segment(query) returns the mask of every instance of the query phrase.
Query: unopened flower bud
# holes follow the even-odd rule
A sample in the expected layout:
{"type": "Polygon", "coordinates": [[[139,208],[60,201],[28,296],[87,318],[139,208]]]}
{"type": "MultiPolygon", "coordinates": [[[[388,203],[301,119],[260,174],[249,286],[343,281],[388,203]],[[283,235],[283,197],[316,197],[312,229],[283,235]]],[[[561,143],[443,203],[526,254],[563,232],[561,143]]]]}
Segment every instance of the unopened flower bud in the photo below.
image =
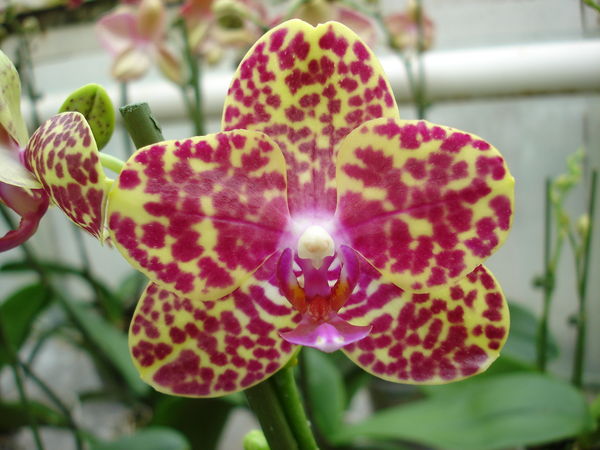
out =
{"type": "Polygon", "coordinates": [[[590,224],[590,219],[588,214],[582,214],[577,221],[576,228],[577,232],[581,238],[583,240],[587,239],[587,236],[589,232],[590,224]]]}
{"type": "Polygon", "coordinates": [[[150,38],[158,32],[162,31],[164,27],[165,13],[166,15],[165,7],[162,2],[162,0],[142,0],[139,6],[139,15],[138,30],[141,35],[150,38]]]}
{"type": "Polygon", "coordinates": [[[84,116],[90,127],[99,150],[103,148],[108,142],[113,132],[115,123],[115,117],[113,105],[107,93],[103,87],[97,84],[88,84],[74,91],[64,102],[58,112],[76,111],[80,113],[84,116]]]}
{"type": "Polygon", "coordinates": [[[269,446],[264,435],[262,431],[258,430],[252,430],[244,436],[243,445],[243,450],[270,450],[269,446]]]}
{"type": "Polygon", "coordinates": [[[250,13],[246,5],[239,1],[235,0],[216,0],[213,5],[213,11],[220,26],[226,29],[239,29],[244,27],[244,20],[250,13]]]}

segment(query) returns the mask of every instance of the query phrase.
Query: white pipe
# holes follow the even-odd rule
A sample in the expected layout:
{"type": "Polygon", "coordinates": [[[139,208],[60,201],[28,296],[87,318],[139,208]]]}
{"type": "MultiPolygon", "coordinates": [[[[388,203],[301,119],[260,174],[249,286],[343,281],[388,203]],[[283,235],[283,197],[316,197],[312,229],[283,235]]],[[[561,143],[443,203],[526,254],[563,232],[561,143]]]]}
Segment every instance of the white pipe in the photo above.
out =
{"type": "MultiPolygon", "coordinates": [[[[600,39],[587,39],[578,41],[491,47],[476,49],[428,52],[424,57],[428,100],[433,102],[469,98],[485,98],[503,96],[540,95],[585,92],[600,92],[600,39]]],[[[165,81],[134,83],[130,85],[130,102],[147,101],[160,120],[183,119],[185,113],[178,88],[165,81]]],[[[210,117],[219,117],[232,72],[209,72],[203,81],[206,113],[210,117]]],[[[388,54],[381,57],[381,61],[387,72],[398,102],[410,101],[410,92],[404,67],[397,57],[388,54]]],[[[51,117],[69,93],[47,95],[39,104],[41,117],[51,117]]],[[[108,90],[112,98],[118,98],[116,90],[108,90]]]]}

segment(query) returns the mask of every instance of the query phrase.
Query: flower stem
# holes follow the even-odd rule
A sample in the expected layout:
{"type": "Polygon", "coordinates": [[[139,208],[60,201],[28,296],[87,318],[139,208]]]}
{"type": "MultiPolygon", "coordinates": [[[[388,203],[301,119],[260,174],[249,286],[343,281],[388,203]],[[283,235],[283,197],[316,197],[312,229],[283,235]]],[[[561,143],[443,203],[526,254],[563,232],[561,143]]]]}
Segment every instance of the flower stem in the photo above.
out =
{"type": "Polygon", "coordinates": [[[278,399],[274,386],[270,379],[244,391],[249,404],[252,410],[258,419],[271,450],[298,450],[299,448],[278,399]]]}
{"type": "Polygon", "coordinates": [[[584,361],[585,355],[587,328],[586,297],[587,293],[587,284],[589,272],[590,260],[591,239],[593,231],[597,182],[597,170],[593,170],[592,174],[589,199],[588,208],[589,226],[586,231],[582,245],[581,261],[577,265],[580,269],[577,274],[577,285],[579,305],[577,320],[577,332],[572,379],[572,383],[577,387],[581,387],[583,382],[584,361]]]}
{"type": "Polygon", "coordinates": [[[124,106],[119,109],[124,121],[125,127],[132,139],[136,148],[139,148],[159,142],[164,140],[161,129],[159,124],[153,116],[147,103],[137,103],[124,106]]]}
{"type": "MultiPolygon", "coordinates": [[[[129,104],[129,99],[128,86],[127,82],[120,82],[120,103],[123,107],[129,104]]],[[[125,155],[132,156],[133,150],[129,136],[128,129],[124,129],[122,134],[123,144],[125,155]]]]}
{"type": "Polygon", "coordinates": [[[19,361],[19,365],[30,379],[38,385],[38,386],[63,414],[67,421],[69,427],[72,431],[76,449],[81,450],[83,449],[83,443],[81,438],[80,431],[71,414],[68,408],[57,395],[42,379],[38,377],[26,363],[19,361]]]}
{"type": "Polygon", "coordinates": [[[124,165],[123,161],[111,155],[103,153],[99,153],[100,163],[101,161],[102,166],[116,173],[120,173],[124,165]]]}
{"type": "Polygon", "coordinates": [[[37,450],[43,450],[44,448],[39,431],[37,421],[32,412],[20,371],[17,354],[6,332],[5,323],[1,308],[0,309],[0,340],[6,351],[17,389],[22,407],[28,417],[29,424],[37,450]]]}
{"type": "MultiPolygon", "coordinates": [[[[395,38],[389,29],[379,8],[370,13],[383,31],[388,45],[400,58],[405,70],[413,103],[416,109],[418,119],[425,119],[429,105],[426,99],[426,88],[425,71],[423,59],[423,54],[425,50],[423,17],[421,0],[417,0],[417,6],[418,10],[417,17],[417,42],[416,55],[411,55],[398,48],[395,42],[395,38]],[[416,60],[417,66],[417,76],[413,70],[413,62],[416,60]]],[[[350,5],[355,5],[354,2],[345,1],[350,5]]]]}
{"type": "Polygon", "coordinates": [[[551,198],[551,189],[552,187],[550,178],[546,178],[545,187],[545,201],[544,224],[544,240],[543,263],[544,270],[543,283],[543,308],[537,335],[537,367],[541,372],[545,372],[546,368],[546,354],[548,335],[548,324],[551,299],[554,286],[553,274],[550,273],[551,232],[551,211],[552,207],[551,198]]]}
{"type": "Polygon", "coordinates": [[[297,441],[300,450],[316,450],[318,447],[310,427],[310,423],[303,408],[302,401],[294,376],[294,370],[292,365],[288,364],[272,377],[279,400],[284,410],[289,426],[297,441]]]}
{"type": "Polygon", "coordinates": [[[189,78],[187,81],[187,87],[191,88],[193,93],[193,103],[187,99],[187,90],[183,86],[182,92],[188,108],[188,113],[193,123],[195,136],[204,135],[204,118],[202,106],[201,75],[200,65],[191,48],[187,28],[185,23],[182,19],[179,23],[184,43],[184,57],[189,69],[189,78]]]}

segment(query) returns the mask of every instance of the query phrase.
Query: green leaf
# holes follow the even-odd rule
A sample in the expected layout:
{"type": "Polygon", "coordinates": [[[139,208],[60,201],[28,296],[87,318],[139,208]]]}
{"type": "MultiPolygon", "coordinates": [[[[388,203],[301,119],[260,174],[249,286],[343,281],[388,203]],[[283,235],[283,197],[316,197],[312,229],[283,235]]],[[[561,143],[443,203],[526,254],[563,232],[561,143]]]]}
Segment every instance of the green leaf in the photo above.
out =
{"type": "Polygon", "coordinates": [[[135,305],[140,297],[143,290],[148,281],[147,277],[137,270],[133,270],[121,279],[116,292],[124,306],[127,307],[135,305]]]}
{"type": "Polygon", "coordinates": [[[114,130],[115,120],[114,108],[108,94],[102,86],[95,84],[88,84],[74,91],[65,101],[60,108],[58,112],[75,111],[81,113],[89,124],[99,151],[107,144],[114,130]]]}
{"type": "Polygon", "coordinates": [[[598,395],[592,402],[590,407],[592,416],[593,416],[595,420],[600,421],[600,395],[598,395]]]}
{"type": "Polygon", "coordinates": [[[178,432],[169,428],[157,427],[152,427],[141,430],[130,436],[124,437],[113,442],[101,443],[90,443],[90,450],[188,450],[191,448],[185,437],[178,432]]]}
{"type": "Polygon", "coordinates": [[[581,393],[570,385],[545,375],[530,373],[518,373],[476,379],[458,389],[451,389],[430,398],[400,407],[392,408],[375,414],[364,422],[343,428],[335,436],[334,443],[347,444],[356,439],[403,440],[446,449],[476,450],[500,449],[509,447],[539,444],[576,436],[593,428],[593,422],[584,398],[581,393]]]}
{"type": "MultiPolygon", "coordinates": [[[[38,262],[38,265],[48,272],[59,275],[67,275],[79,277],[83,281],[87,283],[91,289],[97,293],[98,301],[101,305],[103,310],[113,323],[117,323],[121,320],[123,309],[123,304],[118,296],[113,293],[107,286],[92,275],[79,269],[78,267],[54,262],[38,262]]],[[[10,261],[0,266],[0,272],[20,272],[35,271],[34,267],[26,261],[10,261]]]]}
{"type": "Polygon", "coordinates": [[[194,449],[210,450],[215,449],[230,413],[233,409],[234,405],[222,399],[195,399],[167,396],[161,395],[154,408],[154,414],[151,425],[156,426],[167,426],[179,431],[184,435],[194,449]]]}
{"type": "Polygon", "coordinates": [[[23,404],[16,402],[0,402],[0,433],[5,434],[15,432],[20,428],[30,426],[29,414],[33,415],[39,425],[47,425],[61,427],[66,427],[68,424],[66,420],[61,414],[45,405],[31,400],[29,400],[29,412],[24,408],[23,404]]]}
{"type": "Polygon", "coordinates": [[[375,377],[362,369],[353,362],[344,354],[340,350],[329,354],[321,353],[324,356],[335,366],[342,376],[344,382],[344,386],[346,394],[346,409],[351,402],[355,394],[359,391],[375,378],[375,377]]]}
{"type": "MultiPolygon", "coordinates": [[[[41,312],[49,304],[49,296],[47,291],[41,283],[36,283],[25,287],[11,294],[0,306],[4,329],[4,333],[14,350],[17,352],[29,335],[33,323],[41,312]]],[[[0,367],[5,364],[11,362],[4,345],[0,345],[0,367]]]]}
{"type": "MultiPolygon", "coordinates": [[[[508,338],[501,354],[529,364],[534,364],[536,360],[536,341],[539,322],[535,315],[528,309],[514,302],[509,302],[510,320],[510,329],[508,338]]],[[[547,348],[547,360],[555,359],[559,352],[555,337],[550,333],[547,348]]]]}
{"type": "Polygon", "coordinates": [[[123,332],[112,325],[84,304],[73,302],[65,297],[64,301],[67,308],[72,317],[79,325],[84,332],[86,337],[105,357],[118,371],[129,385],[130,389],[138,395],[143,395],[148,392],[149,387],[141,379],[130,358],[127,337],[123,332]]]}
{"type": "Polygon", "coordinates": [[[306,374],[307,397],[314,422],[326,438],[332,435],[341,427],[346,403],[346,394],[341,374],[327,356],[320,352],[309,348],[303,348],[302,353],[302,363],[305,364],[305,370],[301,373],[306,374]]]}

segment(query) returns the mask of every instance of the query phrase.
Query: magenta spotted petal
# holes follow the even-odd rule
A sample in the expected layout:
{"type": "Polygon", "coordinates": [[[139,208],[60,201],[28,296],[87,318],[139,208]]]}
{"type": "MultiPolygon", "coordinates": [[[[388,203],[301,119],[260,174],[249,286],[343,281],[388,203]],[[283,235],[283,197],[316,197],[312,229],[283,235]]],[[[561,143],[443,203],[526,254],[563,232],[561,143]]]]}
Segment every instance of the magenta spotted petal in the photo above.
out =
{"type": "Polygon", "coordinates": [[[291,20],[276,27],[259,39],[241,63],[232,81],[225,104],[222,125],[224,130],[243,129],[262,131],[276,141],[285,155],[289,188],[288,199],[292,217],[307,216],[331,216],[336,206],[335,159],[339,143],[351,131],[365,121],[380,117],[399,118],[397,106],[383,70],[375,56],[351,30],[339,23],[330,22],[314,27],[299,20],[291,20]]]}
{"type": "Polygon", "coordinates": [[[161,392],[174,395],[194,397],[211,397],[223,395],[248,388],[264,380],[285,365],[293,355],[295,346],[281,339],[278,333],[293,327],[299,319],[298,315],[277,292],[277,288],[269,281],[276,261],[274,256],[235,292],[217,301],[201,301],[180,297],[151,283],[147,288],[138,304],[130,329],[129,340],[134,362],[143,380],[161,392]]]}
{"type": "Polygon", "coordinates": [[[481,263],[505,241],[512,220],[514,181],[498,151],[489,144],[472,134],[422,121],[409,121],[380,119],[365,123],[349,135],[342,144],[337,161],[338,202],[336,215],[341,236],[383,274],[385,280],[412,291],[428,291],[439,286],[454,284],[481,263]]]}
{"type": "Polygon", "coordinates": [[[497,357],[508,336],[509,318],[508,307],[498,283],[487,269],[480,266],[454,286],[438,289],[426,294],[407,293],[389,283],[383,283],[378,272],[364,263],[359,287],[340,315],[344,319],[363,326],[372,325],[372,331],[368,337],[343,349],[346,355],[365,370],[380,378],[395,382],[414,384],[441,384],[459,380],[484,371],[497,357]]]}
{"type": "Polygon", "coordinates": [[[108,210],[109,228],[114,244],[132,264],[160,286],[179,295],[199,300],[214,300],[232,292],[258,268],[285,241],[289,215],[286,200],[285,162],[280,150],[272,140],[260,133],[239,130],[234,132],[225,132],[178,141],[168,141],[146,147],[135,153],[125,165],[110,194],[108,210]]]}
{"type": "Polygon", "coordinates": [[[77,112],[66,112],[54,116],[42,124],[30,138],[25,154],[26,162],[41,183],[45,191],[56,205],[60,207],[71,220],[94,236],[101,240],[103,239],[104,213],[107,187],[106,178],[99,159],[97,147],[91,130],[84,116],[77,112]]]}

